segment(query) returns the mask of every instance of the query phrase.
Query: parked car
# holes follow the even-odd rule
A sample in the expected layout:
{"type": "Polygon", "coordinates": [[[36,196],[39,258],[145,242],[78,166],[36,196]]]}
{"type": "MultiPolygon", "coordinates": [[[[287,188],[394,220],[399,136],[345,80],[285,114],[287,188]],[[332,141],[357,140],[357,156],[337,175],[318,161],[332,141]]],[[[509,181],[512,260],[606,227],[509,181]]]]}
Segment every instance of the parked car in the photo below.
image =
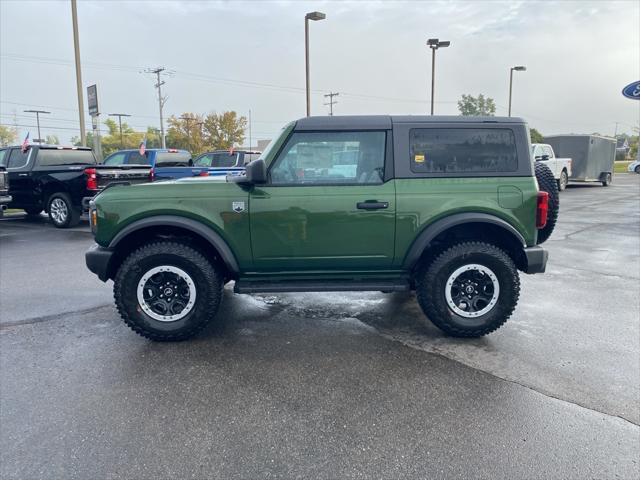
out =
{"type": "Polygon", "coordinates": [[[640,159],[630,163],[627,168],[628,171],[630,172],[634,172],[638,174],[640,174],[640,159]]]}
{"type": "Polygon", "coordinates": [[[5,168],[2,164],[2,157],[6,154],[6,150],[0,150],[0,218],[2,217],[5,210],[12,199],[8,192],[9,190],[9,184],[8,173],[5,168]]]}
{"type": "Polygon", "coordinates": [[[202,168],[194,168],[191,153],[185,150],[175,149],[146,149],[145,154],[140,154],[139,150],[135,149],[123,150],[111,154],[104,160],[103,164],[108,166],[121,165],[146,165],[151,167],[152,171],[152,177],[154,180],[167,179],[172,179],[202,175],[205,170],[202,168]]]}
{"type": "Polygon", "coordinates": [[[559,191],[565,190],[572,172],[572,158],[557,158],[551,145],[545,144],[537,144],[533,143],[531,147],[532,155],[534,161],[546,164],[552,172],[557,182],[559,191]]]}
{"type": "Polygon", "coordinates": [[[545,142],[552,146],[557,155],[572,158],[572,170],[569,181],[582,182],[599,182],[604,186],[610,185],[613,179],[616,144],[615,139],[596,135],[586,135],[571,134],[563,135],[548,136],[544,138],[545,142]]]}
{"type": "Polygon", "coordinates": [[[215,176],[238,175],[243,173],[247,164],[260,157],[261,153],[260,151],[241,150],[230,149],[226,150],[217,150],[210,152],[203,153],[194,160],[194,167],[206,167],[209,176],[215,176]]]}
{"type": "Polygon", "coordinates": [[[39,144],[24,149],[20,146],[8,147],[1,150],[0,162],[7,168],[9,180],[9,192],[12,198],[8,206],[25,210],[28,215],[39,215],[43,210],[47,212],[52,223],[60,229],[76,225],[80,219],[83,202],[88,206],[88,200],[112,182],[126,182],[131,183],[148,182],[150,169],[144,166],[133,169],[123,166],[107,168],[97,165],[95,157],[91,149],[86,147],[68,147],[39,144]]]}
{"type": "Polygon", "coordinates": [[[108,188],[93,200],[90,214],[96,245],[85,254],[88,268],[104,281],[113,278],[115,303],[126,324],[143,336],[160,341],[188,339],[202,329],[218,312],[224,283],[235,279],[234,292],[381,291],[416,291],[419,304],[429,319],[450,336],[475,337],[490,333],[504,324],[515,309],[520,291],[519,270],[529,274],[545,272],[547,252],[539,245],[551,235],[557,214],[557,186],[548,166],[531,162],[527,124],[522,119],[502,117],[379,116],[307,117],[289,124],[262,157],[246,165],[246,176],[188,178],[175,181],[108,188]],[[349,158],[353,168],[344,168],[349,158]]]}

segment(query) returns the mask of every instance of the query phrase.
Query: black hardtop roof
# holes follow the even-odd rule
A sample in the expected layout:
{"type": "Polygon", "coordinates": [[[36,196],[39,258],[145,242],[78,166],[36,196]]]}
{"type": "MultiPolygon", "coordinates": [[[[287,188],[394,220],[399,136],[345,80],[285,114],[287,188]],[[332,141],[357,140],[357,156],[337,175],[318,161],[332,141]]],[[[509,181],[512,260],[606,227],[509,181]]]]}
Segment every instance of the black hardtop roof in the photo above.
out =
{"type": "Polygon", "coordinates": [[[517,117],[473,116],[446,116],[440,115],[436,116],[424,115],[347,115],[343,116],[315,116],[302,118],[296,121],[295,130],[319,130],[342,129],[390,129],[394,123],[428,123],[432,124],[453,123],[459,124],[470,123],[474,124],[483,123],[497,123],[520,124],[526,123],[524,119],[517,117]]]}

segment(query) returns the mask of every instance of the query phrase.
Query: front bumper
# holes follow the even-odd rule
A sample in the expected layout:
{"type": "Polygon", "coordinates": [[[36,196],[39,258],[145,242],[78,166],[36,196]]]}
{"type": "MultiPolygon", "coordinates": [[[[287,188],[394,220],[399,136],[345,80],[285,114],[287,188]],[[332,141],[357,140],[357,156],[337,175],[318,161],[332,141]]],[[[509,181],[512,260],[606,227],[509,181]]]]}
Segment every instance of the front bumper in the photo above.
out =
{"type": "Polygon", "coordinates": [[[99,279],[105,282],[109,279],[109,267],[114,253],[113,251],[95,244],[85,253],[85,258],[86,264],[89,270],[98,276],[99,279]]]}
{"type": "Polygon", "coordinates": [[[546,265],[548,258],[548,251],[540,246],[535,246],[529,247],[523,249],[526,261],[524,272],[529,274],[544,273],[546,269],[546,265]]]}

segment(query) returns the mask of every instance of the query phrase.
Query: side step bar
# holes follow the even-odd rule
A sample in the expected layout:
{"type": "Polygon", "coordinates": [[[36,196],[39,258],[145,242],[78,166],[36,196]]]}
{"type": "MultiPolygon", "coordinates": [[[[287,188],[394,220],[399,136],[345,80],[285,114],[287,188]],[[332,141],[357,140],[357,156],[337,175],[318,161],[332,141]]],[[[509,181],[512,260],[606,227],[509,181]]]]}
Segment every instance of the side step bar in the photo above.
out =
{"type": "Polygon", "coordinates": [[[351,281],[339,280],[311,281],[307,280],[285,281],[249,280],[240,280],[236,281],[234,289],[235,293],[240,293],[244,294],[253,293],[278,293],[301,292],[326,292],[349,291],[383,291],[387,292],[396,291],[407,291],[411,289],[408,280],[396,280],[374,279],[367,281],[351,281]]]}

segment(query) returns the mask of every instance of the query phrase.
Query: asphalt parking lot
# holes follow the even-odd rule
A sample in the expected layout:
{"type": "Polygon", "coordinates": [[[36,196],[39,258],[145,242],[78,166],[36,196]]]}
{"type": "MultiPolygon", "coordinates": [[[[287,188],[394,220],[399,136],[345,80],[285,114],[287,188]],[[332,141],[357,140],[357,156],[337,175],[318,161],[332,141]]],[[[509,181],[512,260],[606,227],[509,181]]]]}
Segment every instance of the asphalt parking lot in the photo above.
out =
{"type": "Polygon", "coordinates": [[[375,293],[258,295],[234,295],[227,289],[219,320],[193,341],[171,344],[153,343],[135,335],[120,320],[112,304],[111,284],[102,284],[85,268],[83,253],[93,241],[85,223],[71,230],[55,230],[44,217],[32,220],[17,215],[0,221],[0,477],[10,478],[639,478],[640,466],[640,175],[617,175],[613,186],[573,185],[561,195],[560,225],[546,244],[551,254],[546,275],[523,276],[521,299],[514,316],[498,332],[478,340],[450,339],[425,322],[413,295],[375,293]]]}

